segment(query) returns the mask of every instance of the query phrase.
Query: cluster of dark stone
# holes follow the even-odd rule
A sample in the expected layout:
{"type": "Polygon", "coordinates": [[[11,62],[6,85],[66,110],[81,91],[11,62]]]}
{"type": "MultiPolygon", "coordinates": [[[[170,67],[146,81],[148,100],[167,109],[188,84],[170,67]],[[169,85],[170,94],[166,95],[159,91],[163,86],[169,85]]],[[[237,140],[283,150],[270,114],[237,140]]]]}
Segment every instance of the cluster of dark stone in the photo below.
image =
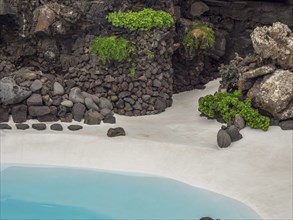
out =
{"type": "MultiPolygon", "coordinates": [[[[112,128],[108,129],[107,134],[108,138],[109,137],[126,136],[125,130],[121,127],[116,127],[118,128],[112,128]]],[[[32,128],[39,131],[42,131],[47,129],[47,125],[44,123],[34,123],[33,125],[32,123],[32,128]]],[[[50,124],[50,129],[54,131],[63,131],[63,126],[60,124],[56,123],[51,125],[50,124]]],[[[80,125],[70,125],[66,127],[68,128],[67,129],[71,131],[77,131],[82,129],[84,127],[80,125]]],[[[15,124],[16,128],[19,130],[26,130],[30,128],[31,127],[27,124],[19,123],[21,124],[15,124]]],[[[7,124],[1,123],[0,126],[0,130],[11,130],[12,128],[11,126],[7,124]]]]}
{"type": "MultiPolygon", "coordinates": [[[[43,82],[43,87],[38,92],[47,103],[54,101],[49,107],[53,105],[58,108],[63,99],[65,94],[70,95],[70,90],[74,87],[79,88],[82,93],[97,95],[105,98],[111,102],[113,112],[123,115],[132,116],[156,114],[163,111],[172,104],[173,82],[172,56],[173,52],[173,28],[163,28],[147,31],[130,31],[126,29],[116,28],[106,21],[106,16],[110,11],[131,10],[142,10],[145,6],[139,1],[134,1],[134,5],[126,1],[122,4],[118,1],[86,1],[82,3],[78,0],[54,1],[45,0],[40,2],[22,1],[17,3],[15,13],[16,20],[20,18],[26,20],[26,24],[20,27],[17,22],[13,24],[3,24],[5,28],[0,28],[0,49],[4,51],[0,55],[0,79],[4,77],[10,77],[17,71],[19,76],[24,76],[23,72],[29,70],[39,72],[38,77],[22,79],[15,78],[16,83],[25,87],[40,86],[43,82]],[[98,57],[91,52],[91,41],[97,36],[112,36],[112,35],[123,37],[134,43],[137,53],[131,55],[131,61],[126,61],[121,63],[113,62],[105,64],[99,61],[98,57]],[[55,83],[61,84],[55,88],[63,88],[65,92],[63,95],[53,93],[55,83]],[[135,74],[130,74],[133,69],[135,74]],[[47,80],[43,81],[45,76],[47,80]]],[[[29,106],[27,110],[31,113],[42,112],[47,115],[49,111],[48,107],[33,107],[29,106]]],[[[156,2],[155,7],[163,8],[168,11],[172,5],[169,1],[164,0],[156,2]]],[[[70,107],[80,112],[86,103],[81,102],[75,107],[70,107]]],[[[71,120],[70,115],[62,116],[66,121],[71,120]]],[[[2,11],[3,21],[6,21],[6,12],[2,11]]],[[[42,122],[48,117],[38,115],[42,122]]],[[[50,112],[55,112],[55,110],[51,107],[50,112]]],[[[94,104],[98,103],[93,98],[94,104]]],[[[40,97],[34,96],[34,100],[40,97]]]]}
{"type": "Polygon", "coordinates": [[[35,71],[24,70],[20,71],[22,80],[17,85],[14,79],[10,77],[6,77],[0,80],[0,101],[1,105],[0,110],[0,122],[8,122],[11,113],[14,123],[23,123],[29,119],[37,119],[41,122],[52,122],[60,120],[63,122],[81,121],[83,118],[85,124],[94,125],[100,124],[101,122],[114,124],[116,123],[116,119],[113,114],[113,105],[108,99],[83,92],[77,87],[71,88],[67,86],[64,88],[62,84],[56,81],[53,76],[53,80],[49,80],[49,76],[43,76],[38,79],[29,80],[24,78],[29,76],[34,78],[37,75],[35,71]]]}
{"type": "Polygon", "coordinates": [[[227,124],[227,126],[222,126],[217,135],[217,143],[220,148],[226,148],[230,146],[232,142],[235,142],[243,138],[239,131],[244,128],[245,128],[245,122],[243,118],[239,115],[236,115],[235,118],[234,124],[230,123],[227,124]]]}

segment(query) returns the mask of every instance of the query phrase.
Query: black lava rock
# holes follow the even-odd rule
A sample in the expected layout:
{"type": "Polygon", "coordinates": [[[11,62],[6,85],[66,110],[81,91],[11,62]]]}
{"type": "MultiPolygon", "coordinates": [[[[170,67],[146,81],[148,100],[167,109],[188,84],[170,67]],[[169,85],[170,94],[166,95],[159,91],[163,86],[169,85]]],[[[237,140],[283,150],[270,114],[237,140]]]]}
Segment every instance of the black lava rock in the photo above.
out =
{"type": "Polygon", "coordinates": [[[10,130],[13,128],[7,124],[0,124],[0,130],[10,130]]]}
{"type": "Polygon", "coordinates": [[[293,130],[293,119],[289,119],[291,120],[282,121],[279,123],[279,127],[280,126],[282,130],[293,130]]]}
{"type": "Polygon", "coordinates": [[[29,125],[27,124],[16,124],[16,128],[20,130],[24,130],[29,129],[29,125]]]}
{"type": "Polygon", "coordinates": [[[116,122],[116,118],[112,115],[106,115],[104,119],[103,120],[104,123],[115,124],[116,122]]]}
{"type": "Polygon", "coordinates": [[[121,127],[116,127],[118,128],[110,128],[107,133],[107,136],[110,137],[125,136],[126,136],[125,130],[121,127]]]}
{"type": "Polygon", "coordinates": [[[32,128],[40,131],[43,130],[47,129],[46,128],[46,124],[42,123],[38,123],[36,124],[32,124],[32,128]]]}
{"type": "Polygon", "coordinates": [[[63,131],[63,128],[61,124],[52,124],[50,127],[51,130],[58,131],[63,131]]]}
{"type": "Polygon", "coordinates": [[[82,129],[83,127],[79,125],[71,125],[67,127],[69,128],[68,129],[72,131],[76,131],[82,129]]]}
{"type": "Polygon", "coordinates": [[[226,131],[229,135],[231,137],[231,141],[234,142],[239,140],[243,138],[243,137],[240,133],[238,128],[234,125],[229,126],[226,130],[226,131]]]}
{"type": "Polygon", "coordinates": [[[217,143],[220,148],[226,148],[230,146],[232,141],[231,142],[231,138],[230,136],[227,132],[226,130],[220,129],[217,135],[217,143]]]}

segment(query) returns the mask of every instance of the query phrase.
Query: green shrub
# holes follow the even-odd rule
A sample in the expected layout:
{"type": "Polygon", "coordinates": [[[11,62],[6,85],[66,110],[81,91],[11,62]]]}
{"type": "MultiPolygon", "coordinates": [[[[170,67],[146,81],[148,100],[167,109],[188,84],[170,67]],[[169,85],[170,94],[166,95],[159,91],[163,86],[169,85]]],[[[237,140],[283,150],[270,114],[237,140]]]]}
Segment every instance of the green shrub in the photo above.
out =
{"type": "Polygon", "coordinates": [[[230,92],[238,89],[238,87],[237,83],[239,79],[239,71],[238,73],[239,65],[239,61],[234,59],[233,61],[232,59],[228,65],[220,65],[219,69],[219,73],[221,77],[220,86],[221,88],[225,88],[226,90],[230,92]]]}
{"type": "Polygon", "coordinates": [[[137,12],[132,11],[124,12],[114,12],[110,13],[107,15],[107,19],[113,26],[118,27],[127,28],[131,30],[150,30],[153,28],[161,28],[165,26],[170,27],[173,25],[174,21],[173,16],[168,13],[164,11],[160,10],[155,10],[148,8],[146,8],[142,10],[137,12]]]}
{"type": "Polygon", "coordinates": [[[213,47],[215,43],[215,38],[214,31],[204,23],[200,21],[195,21],[193,25],[189,31],[184,35],[182,43],[187,53],[191,54],[193,50],[198,49],[208,49],[213,47]]]}
{"type": "Polygon", "coordinates": [[[251,100],[246,98],[243,102],[239,100],[240,96],[240,91],[236,91],[233,93],[217,93],[214,95],[208,95],[199,99],[199,108],[198,110],[206,116],[213,119],[218,112],[222,117],[225,122],[233,122],[236,114],[240,114],[243,118],[248,126],[252,128],[258,128],[267,131],[269,127],[270,123],[270,119],[268,117],[262,116],[259,114],[258,110],[253,108],[251,104],[251,100]]]}
{"type": "Polygon", "coordinates": [[[129,58],[130,54],[133,50],[134,49],[130,42],[122,37],[111,36],[109,37],[97,37],[91,42],[91,46],[94,53],[98,56],[100,60],[104,63],[111,61],[115,61],[120,62],[127,60],[129,58]]]}

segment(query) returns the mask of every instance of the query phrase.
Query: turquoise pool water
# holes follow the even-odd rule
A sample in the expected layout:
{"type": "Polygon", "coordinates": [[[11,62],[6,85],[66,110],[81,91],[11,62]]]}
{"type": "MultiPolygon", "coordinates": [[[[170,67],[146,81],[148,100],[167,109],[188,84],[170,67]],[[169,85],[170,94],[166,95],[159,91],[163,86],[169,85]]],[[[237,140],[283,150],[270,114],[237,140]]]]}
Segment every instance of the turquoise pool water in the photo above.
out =
{"type": "Polygon", "coordinates": [[[1,170],[1,190],[0,217],[4,220],[15,219],[28,220],[40,219],[53,220],[72,220],[76,219],[80,220],[93,219],[140,219],[198,219],[204,216],[208,216],[221,219],[261,219],[252,209],[233,199],[208,191],[190,186],[174,180],[152,176],[134,175],[127,173],[119,173],[91,170],[64,168],[11,166],[1,170]]]}

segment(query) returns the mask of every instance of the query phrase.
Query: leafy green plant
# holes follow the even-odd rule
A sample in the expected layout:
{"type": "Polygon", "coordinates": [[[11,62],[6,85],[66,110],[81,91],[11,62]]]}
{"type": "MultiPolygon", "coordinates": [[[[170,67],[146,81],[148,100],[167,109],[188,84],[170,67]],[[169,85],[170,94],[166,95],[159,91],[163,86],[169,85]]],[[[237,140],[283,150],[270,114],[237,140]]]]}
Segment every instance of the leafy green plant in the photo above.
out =
{"type": "Polygon", "coordinates": [[[234,91],[234,93],[219,93],[219,92],[214,95],[208,95],[199,99],[199,108],[198,110],[206,116],[210,118],[215,118],[215,116],[218,112],[220,114],[225,122],[233,122],[236,114],[240,114],[243,118],[248,126],[252,128],[258,128],[264,130],[262,131],[267,131],[269,127],[270,123],[270,119],[268,117],[260,115],[257,109],[254,109],[251,104],[251,99],[245,99],[244,101],[240,101],[240,97],[241,95],[239,91],[234,91]]]}
{"type": "Polygon", "coordinates": [[[112,36],[108,37],[96,37],[91,43],[91,47],[93,51],[93,53],[97,55],[104,65],[106,62],[113,61],[121,62],[126,60],[129,58],[130,54],[134,49],[134,48],[129,41],[121,37],[112,36]]]}
{"type": "Polygon", "coordinates": [[[213,47],[215,43],[215,38],[214,31],[204,23],[200,21],[195,21],[193,25],[189,31],[184,35],[182,42],[185,49],[187,53],[191,54],[193,50],[198,49],[208,49],[213,47]]]}
{"type": "Polygon", "coordinates": [[[131,30],[143,30],[145,31],[150,30],[154,28],[170,27],[174,24],[174,20],[171,14],[161,10],[155,10],[148,8],[146,8],[142,10],[137,12],[132,11],[122,12],[113,12],[108,14],[106,18],[113,26],[118,27],[127,28],[131,30]]]}
{"type": "Polygon", "coordinates": [[[135,77],[136,71],[134,66],[133,65],[130,69],[130,75],[133,79],[135,77]]]}
{"type": "Polygon", "coordinates": [[[238,89],[238,87],[237,83],[239,79],[239,71],[238,73],[239,65],[239,61],[234,59],[230,61],[231,62],[227,65],[220,65],[219,69],[219,73],[221,77],[220,86],[222,88],[228,89],[227,90],[228,92],[233,91],[238,89]]]}

